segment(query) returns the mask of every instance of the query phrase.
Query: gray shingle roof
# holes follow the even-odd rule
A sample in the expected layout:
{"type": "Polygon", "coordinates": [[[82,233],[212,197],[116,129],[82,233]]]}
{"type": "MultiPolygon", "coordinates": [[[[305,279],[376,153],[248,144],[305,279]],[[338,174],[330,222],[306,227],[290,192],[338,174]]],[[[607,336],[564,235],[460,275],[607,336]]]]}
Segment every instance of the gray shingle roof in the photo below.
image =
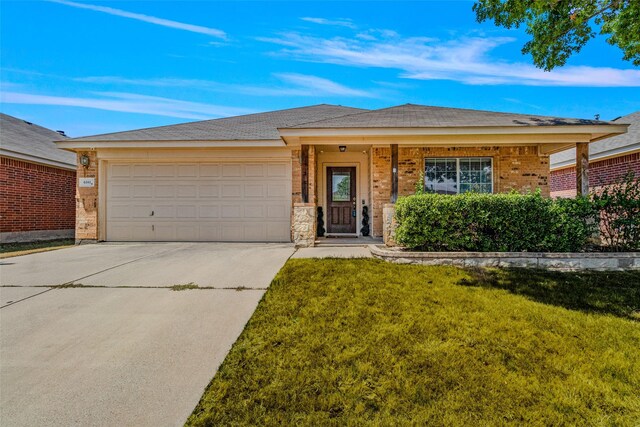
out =
{"type": "Polygon", "coordinates": [[[67,138],[57,132],[25,121],[15,117],[0,113],[0,148],[4,151],[11,153],[4,153],[8,155],[15,153],[27,156],[32,157],[34,161],[40,160],[44,163],[51,161],[63,164],[75,169],[76,161],[76,154],[57,148],[54,142],[55,141],[67,138]]]}
{"type": "Polygon", "coordinates": [[[211,140],[215,141],[252,140],[281,140],[278,129],[282,127],[288,127],[311,121],[337,117],[367,110],[355,108],[324,104],[311,106],[224,118],[121,132],[76,138],[71,141],[166,141],[211,140]]]}
{"type": "Polygon", "coordinates": [[[592,125],[611,124],[610,122],[591,120],[495,112],[487,111],[404,104],[400,106],[358,113],[335,118],[320,120],[293,126],[293,128],[305,129],[326,128],[409,128],[432,127],[466,127],[509,126],[542,126],[565,125],[592,125]]]}
{"type": "MultiPolygon", "coordinates": [[[[623,153],[640,148],[640,111],[613,120],[612,123],[619,124],[630,124],[627,133],[608,138],[589,144],[589,153],[591,158],[595,159],[619,153],[623,153]]],[[[575,163],[575,149],[570,149],[550,156],[550,165],[552,168],[570,165],[575,163]]]]}

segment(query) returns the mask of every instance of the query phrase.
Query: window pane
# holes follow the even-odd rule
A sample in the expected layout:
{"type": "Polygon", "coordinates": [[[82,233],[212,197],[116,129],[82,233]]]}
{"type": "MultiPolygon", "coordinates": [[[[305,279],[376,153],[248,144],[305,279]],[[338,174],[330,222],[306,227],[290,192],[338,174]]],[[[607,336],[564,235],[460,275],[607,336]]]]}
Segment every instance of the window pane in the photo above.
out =
{"type": "Polygon", "coordinates": [[[491,159],[487,158],[466,158],[460,160],[460,179],[461,187],[460,192],[466,192],[470,191],[486,193],[491,193],[491,188],[492,176],[491,159]]]}
{"type": "Polygon", "coordinates": [[[456,169],[456,159],[425,159],[425,190],[431,192],[446,194],[457,194],[457,189],[456,178],[457,174],[456,169]]]}
{"type": "Polygon", "coordinates": [[[472,191],[486,193],[491,193],[492,189],[492,162],[491,158],[429,158],[425,160],[425,191],[434,192],[444,194],[454,194],[472,191]],[[459,163],[459,172],[456,168],[459,163]],[[458,190],[458,181],[459,180],[460,187],[458,190]]]}
{"type": "Polygon", "coordinates": [[[350,174],[342,172],[334,172],[332,176],[332,200],[337,202],[342,201],[350,201],[350,174]]]}

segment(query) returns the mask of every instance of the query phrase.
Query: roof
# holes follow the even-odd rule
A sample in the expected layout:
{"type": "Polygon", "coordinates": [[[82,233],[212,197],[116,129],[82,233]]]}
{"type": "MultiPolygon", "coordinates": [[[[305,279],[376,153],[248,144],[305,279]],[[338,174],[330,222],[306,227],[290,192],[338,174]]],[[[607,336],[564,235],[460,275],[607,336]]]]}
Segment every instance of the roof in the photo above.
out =
{"type": "Polygon", "coordinates": [[[529,115],[476,110],[405,104],[399,106],[347,115],[335,118],[324,119],[292,126],[296,129],[345,128],[422,128],[445,127],[473,127],[514,126],[518,127],[572,125],[608,125],[612,123],[604,121],[529,115]]]}
{"type": "Polygon", "coordinates": [[[48,165],[69,169],[76,169],[76,155],[58,148],[53,142],[67,137],[57,132],[37,125],[12,116],[0,113],[0,153],[5,156],[48,165]]]}
{"type": "MultiPolygon", "coordinates": [[[[618,155],[640,149],[640,111],[613,120],[612,123],[621,124],[631,124],[628,128],[627,133],[600,140],[589,144],[589,150],[590,160],[618,155]]],[[[550,156],[550,164],[551,168],[556,168],[570,166],[575,164],[575,149],[570,149],[550,156]]]]}
{"type": "Polygon", "coordinates": [[[278,128],[294,126],[298,124],[321,119],[333,118],[366,110],[356,108],[325,104],[253,114],[194,122],[136,130],[70,139],[69,141],[189,141],[200,141],[205,140],[222,141],[281,140],[278,128]]]}

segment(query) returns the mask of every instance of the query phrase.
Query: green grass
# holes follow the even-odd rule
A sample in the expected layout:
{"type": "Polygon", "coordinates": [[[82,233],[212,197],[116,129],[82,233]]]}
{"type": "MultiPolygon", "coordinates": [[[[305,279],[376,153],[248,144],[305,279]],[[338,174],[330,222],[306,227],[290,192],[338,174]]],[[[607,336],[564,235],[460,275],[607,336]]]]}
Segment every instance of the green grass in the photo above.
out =
{"type": "Polygon", "coordinates": [[[640,425],[640,323],[633,314],[640,306],[640,273],[548,273],[528,270],[466,271],[451,267],[427,267],[389,264],[378,260],[294,259],[283,267],[202,397],[186,425],[452,425],[640,425]]]}
{"type": "Polygon", "coordinates": [[[57,249],[69,246],[76,244],[74,239],[58,239],[56,240],[42,241],[22,243],[6,243],[0,244],[0,258],[22,255],[39,252],[57,249]]]}

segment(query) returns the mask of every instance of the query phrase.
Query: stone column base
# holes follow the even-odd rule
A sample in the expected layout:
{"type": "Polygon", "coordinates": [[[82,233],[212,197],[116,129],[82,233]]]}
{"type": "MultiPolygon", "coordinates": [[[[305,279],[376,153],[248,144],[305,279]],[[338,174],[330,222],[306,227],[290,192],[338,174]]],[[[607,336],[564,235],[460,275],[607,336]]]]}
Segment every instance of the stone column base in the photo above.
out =
{"type": "Polygon", "coordinates": [[[292,238],[296,247],[310,247],[314,246],[316,237],[316,205],[312,203],[294,203],[292,223],[292,238]]]}
{"type": "Polygon", "coordinates": [[[395,204],[385,204],[383,208],[383,240],[385,245],[391,247],[397,246],[395,238],[395,232],[397,224],[395,218],[395,204]]]}

